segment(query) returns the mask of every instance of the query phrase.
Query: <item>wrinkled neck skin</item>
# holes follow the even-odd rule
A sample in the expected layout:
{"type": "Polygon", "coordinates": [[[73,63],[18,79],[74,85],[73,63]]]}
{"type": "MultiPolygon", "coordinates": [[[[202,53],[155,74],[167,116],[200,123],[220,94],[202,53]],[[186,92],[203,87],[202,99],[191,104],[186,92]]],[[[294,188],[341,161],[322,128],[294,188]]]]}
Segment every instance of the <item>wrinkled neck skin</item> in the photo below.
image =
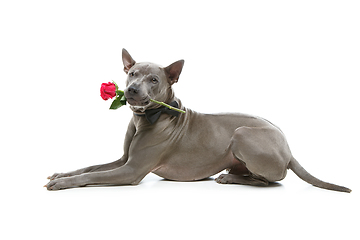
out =
{"type": "MultiPolygon", "coordinates": [[[[137,132],[142,130],[146,130],[153,129],[153,131],[157,132],[156,134],[162,131],[166,128],[168,130],[173,129],[170,131],[176,131],[182,129],[181,127],[177,129],[176,125],[188,118],[188,114],[190,109],[186,109],[182,104],[181,100],[174,95],[174,92],[170,86],[167,96],[162,100],[158,100],[168,104],[175,101],[179,104],[178,108],[186,111],[188,113],[180,113],[178,117],[176,117],[166,114],[162,114],[158,120],[154,124],[150,124],[145,117],[145,110],[150,109],[154,109],[164,107],[160,105],[152,102],[148,105],[143,107],[137,106],[129,106],[133,111],[133,117],[132,121],[135,126],[137,132]]],[[[170,137],[171,134],[165,134],[166,138],[170,137]]]]}
{"type": "MultiPolygon", "coordinates": [[[[167,104],[171,103],[172,101],[177,100],[174,98],[176,98],[173,90],[171,86],[168,87],[170,88],[168,88],[157,95],[156,99],[153,100],[155,100],[163,102],[167,104]]],[[[130,108],[135,114],[140,115],[144,114],[145,110],[150,109],[154,109],[162,107],[161,105],[151,102],[149,102],[151,103],[145,106],[130,106],[130,108]]]]}

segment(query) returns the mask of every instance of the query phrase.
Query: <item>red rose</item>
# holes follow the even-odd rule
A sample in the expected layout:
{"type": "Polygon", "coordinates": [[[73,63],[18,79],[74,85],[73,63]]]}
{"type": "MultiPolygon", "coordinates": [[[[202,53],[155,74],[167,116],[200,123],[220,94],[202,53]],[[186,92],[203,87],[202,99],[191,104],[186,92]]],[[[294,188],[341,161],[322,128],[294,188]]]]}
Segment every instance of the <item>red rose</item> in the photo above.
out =
{"type": "Polygon", "coordinates": [[[101,95],[101,97],[105,100],[109,100],[107,99],[112,98],[116,96],[116,87],[114,83],[109,82],[107,83],[102,83],[100,91],[101,95]]]}

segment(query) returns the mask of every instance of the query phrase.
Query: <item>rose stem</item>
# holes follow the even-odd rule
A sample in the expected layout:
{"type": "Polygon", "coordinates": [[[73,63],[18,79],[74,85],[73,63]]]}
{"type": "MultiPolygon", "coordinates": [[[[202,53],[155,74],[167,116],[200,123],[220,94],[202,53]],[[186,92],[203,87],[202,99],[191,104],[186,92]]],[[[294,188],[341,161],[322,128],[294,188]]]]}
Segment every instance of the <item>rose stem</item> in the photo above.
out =
{"type": "Polygon", "coordinates": [[[173,107],[163,102],[160,102],[156,100],[152,99],[149,100],[151,101],[158,104],[162,105],[172,110],[173,110],[177,111],[181,113],[185,113],[186,112],[182,110],[175,107],[173,107]]]}

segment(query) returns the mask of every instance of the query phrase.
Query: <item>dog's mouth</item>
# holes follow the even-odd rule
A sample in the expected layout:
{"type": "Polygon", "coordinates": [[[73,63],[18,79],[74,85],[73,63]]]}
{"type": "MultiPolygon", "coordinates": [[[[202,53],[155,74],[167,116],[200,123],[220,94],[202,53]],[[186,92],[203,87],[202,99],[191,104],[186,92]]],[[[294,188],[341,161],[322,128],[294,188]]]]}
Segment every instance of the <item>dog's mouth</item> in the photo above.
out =
{"type": "Polygon", "coordinates": [[[137,107],[144,107],[150,104],[150,97],[148,96],[146,96],[140,99],[138,99],[131,97],[127,98],[127,102],[132,106],[137,107]]]}

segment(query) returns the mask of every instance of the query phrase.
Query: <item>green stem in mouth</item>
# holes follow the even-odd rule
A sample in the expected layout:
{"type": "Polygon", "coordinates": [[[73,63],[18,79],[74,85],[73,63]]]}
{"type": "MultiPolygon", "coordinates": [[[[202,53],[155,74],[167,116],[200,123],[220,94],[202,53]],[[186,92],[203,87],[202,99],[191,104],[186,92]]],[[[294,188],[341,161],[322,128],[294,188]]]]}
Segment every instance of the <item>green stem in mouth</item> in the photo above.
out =
{"type": "Polygon", "coordinates": [[[185,111],[169,105],[163,102],[160,102],[156,100],[152,99],[149,100],[151,101],[158,104],[162,105],[172,110],[173,110],[177,111],[181,113],[185,113],[185,111]]]}
{"type": "MultiPolygon", "coordinates": [[[[110,109],[117,109],[126,104],[126,100],[127,101],[125,96],[124,91],[120,90],[118,86],[115,81],[112,80],[116,88],[115,93],[116,91],[116,96],[110,107],[110,109]]],[[[150,99],[150,101],[164,106],[172,110],[174,110],[181,113],[185,113],[185,111],[169,105],[163,102],[158,101],[153,99],[150,99]]]]}

